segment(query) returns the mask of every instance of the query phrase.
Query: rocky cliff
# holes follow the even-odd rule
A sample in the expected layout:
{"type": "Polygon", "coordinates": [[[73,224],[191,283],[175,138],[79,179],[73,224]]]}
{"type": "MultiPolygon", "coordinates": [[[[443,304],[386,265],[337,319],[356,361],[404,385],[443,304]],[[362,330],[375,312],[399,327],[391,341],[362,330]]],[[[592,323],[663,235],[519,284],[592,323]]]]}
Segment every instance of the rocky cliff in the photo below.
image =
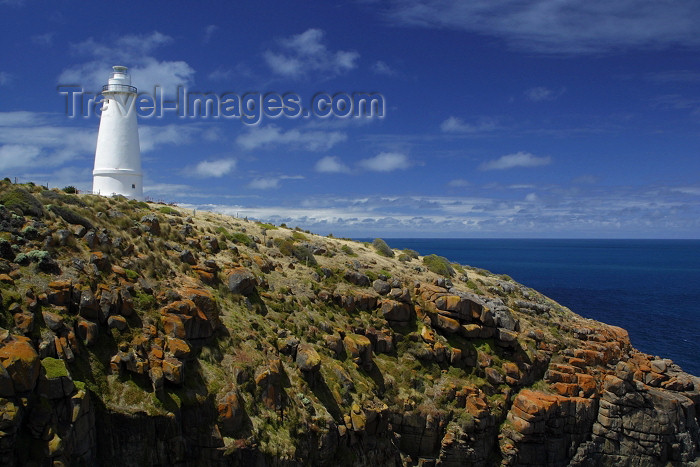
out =
{"type": "Polygon", "coordinates": [[[698,461],[700,382],[669,360],[637,352],[623,329],[582,318],[544,296],[506,277],[410,251],[394,251],[381,241],[371,244],[314,235],[295,229],[154,204],[53,191],[5,183],[0,186],[0,465],[297,465],[691,465],[698,461]]]}

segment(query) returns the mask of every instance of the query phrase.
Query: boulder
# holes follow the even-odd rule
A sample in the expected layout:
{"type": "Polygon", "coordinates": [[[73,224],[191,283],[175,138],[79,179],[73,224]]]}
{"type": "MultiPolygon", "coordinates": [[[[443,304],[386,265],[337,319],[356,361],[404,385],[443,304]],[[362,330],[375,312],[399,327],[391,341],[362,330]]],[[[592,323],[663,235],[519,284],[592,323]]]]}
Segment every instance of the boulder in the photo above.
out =
{"type": "Polygon", "coordinates": [[[300,342],[296,337],[292,336],[282,339],[278,339],[277,347],[280,353],[285,355],[289,355],[295,358],[296,352],[300,342]]]}
{"type": "Polygon", "coordinates": [[[185,341],[181,339],[169,337],[167,340],[167,350],[176,358],[181,359],[185,359],[190,356],[191,350],[189,344],[185,341]]]}
{"type": "Polygon", "coordinates": [[[98,303],[91,289],[87,288],[87,289],[82,290],[80,297],[79,312],[80,316],[90,320],[96,321],[98,318],[98,303]]]}
{"type": "Polygon", "coordinates": [[[107,273],[111,271],[111,264],[108,256],[104,255],[101,251],[92,251],[90,257],[90,262],[96,266],[99,271],[107,273]]]}
{"type": "Polygon", "coordinates": [[[178,315],[174,314],[162,314],[161,317],[161,322],[163,326],[164,331],[167,336],[175,338],[184,339],[186,336],[184,325],[181,319],[178,315]]]}
{"type": "Polygon", "coordinates": [[[197,263],[196,259],[194,255],[189,249],[184,249],[179,255],[179,259],[184,263],[191,264],[189,265],[194,265],[197,263]]]}
{"type": "Polygon", "coordinates": [[[381,295],[387,295],[391,290],[391,285],[386,281],[380,279],[376,279],[372,284],[373,289],[378,293],[381,295]]]}
{"type": "Polygon", "coordinates": [[[266,366],[261,367],[256,374],[254,380],[261,392],[261,398],[264,405],[269,409],[274,410],[280,408],[282,403],[281,394],[281,375],[282,367],[280,359],[274,359],[266,366]]]}
{"type": "Polygon", "coordinates": [[[519,331],[519,321],[513,317],[512,312],[507,308],[502,306],[497,308],[493,311],[495,323],[496,327],[505,329],[509,331],[519,331]]]}
{"type": "Polygon", "coordinates": [[[20,333],[25,335],[29,334],[33,330],[34,322],[34,314],[29,312],[22,312],[18,313],[15,313],[13,317],[14,318],[15,326],[20,333]]]}
{"type": "Polygon", "coordinates": [[[231,270],[228,276],[228,287],[230,292],[235,294],[248,295],[253,293],[257,284],[254,274],[250,270],[240,267],[231,270]]]}
{"type": "Polygon", "coordinates": [[[98,334],[98,325],[91,321],[83,319],[79,319],[76,326],[76,334],[84,341],[86,345],[90,346],[95,344],[97,340],[98,334]]]}
{"type": "Polygon", "coordinates": [[[217,402],[218,426],[224,436],[233,436],[242,426],[244,419],[244,405],[237,390],[234,389],[224,394],[217,402]]]}
{"type": "Polygon", "coordinates": [[[63,317],[56,313],[45,310],[43,309],[42,314],[44,321],[49,329],[55,332],[61,331],[65,326],[63,317]]]}
{"type": "Polygon", "coordinates": [[[437,328],[442,330],[449,334],[453,334],[460,331],[461,326],[458,320],[445,316],[441,314],[435,314],[435,320],[434,324],[437,328]]]}
{"type": "Polygon", "coordinates": [[[347,270],[344,275],[345,280],[357,286],[366,287],[370,285],[369,277],[357,271],[347,270]]]}
{"type": "Polygon", "coordinates": [[[30,391],[34,389],[41,367],[39,356],[33,346],[27,340],[19,339],[14,339],[4,343],[0,348],[0,364],[4,367],[11,379],[15,391],[20,393],[30,391]]]}
{"type": "Polygon", "coordinates": [[[122,316],[118,315],[112,315],[107,319],[107,324],[110,329],[116,329],[120,331],[125,330],[128,326],[126,319],[122,316]]]}
{"type": "Polygon", "coordinates": [[[354,334],[349,334],[344,338],[343,342],[346,353],[358,364],[366,367],[371,364],[372,351],[371,342],[368,338],[362,335],[354,334]]]}
{"type": "Polygon", "coordinates": [[[381,305],[381,312],[383,316],[387,321],[404,322],[408,322],[412,319],[413,311],[413,307],[409,304],[392,300],[382,300],[381,305]]]}
{"type": "Polygon", "coordinates": [[[218,304],[215,297],[208,290],[197,288],[185,288],[180,290],[180,295],[185,299],[191,300],[196,306],[206,317],[214,330],[220,325],[220,313],[218,304]]]}
{"type": "Polygon", "coordinates": [[[312,345],[307,343],[303,343],[298,346],[296,356],[296,362],[299,368],[304,372],[317,372],[321,365],[321,358],[312,345]]]}
{"type": "Polygon", "coordinates": [[[162,369],[164,378],[172,383],[177,385],[181,385],[184,381],[184,373],[183,362],[173,357],[165,357],[162,362],[162,369]]]}
{"type": "Polygon", "coordinates": [[[149,214],[142,217],[140,221],[143,227],[143,230],[152,234],[153,235],[160,235],[161,231],[158,217],[153,214],[149,214]]]}

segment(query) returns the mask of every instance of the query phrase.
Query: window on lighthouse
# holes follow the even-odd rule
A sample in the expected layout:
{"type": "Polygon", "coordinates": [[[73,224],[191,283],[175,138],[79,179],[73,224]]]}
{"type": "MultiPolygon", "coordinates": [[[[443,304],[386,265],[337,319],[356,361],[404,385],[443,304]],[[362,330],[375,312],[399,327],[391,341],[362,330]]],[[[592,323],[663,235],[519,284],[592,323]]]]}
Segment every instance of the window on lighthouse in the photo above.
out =
{"type": "Polygon", "coordinates": [[[132,184],[132,189],[135,189],[135,184],[132,184]]]}

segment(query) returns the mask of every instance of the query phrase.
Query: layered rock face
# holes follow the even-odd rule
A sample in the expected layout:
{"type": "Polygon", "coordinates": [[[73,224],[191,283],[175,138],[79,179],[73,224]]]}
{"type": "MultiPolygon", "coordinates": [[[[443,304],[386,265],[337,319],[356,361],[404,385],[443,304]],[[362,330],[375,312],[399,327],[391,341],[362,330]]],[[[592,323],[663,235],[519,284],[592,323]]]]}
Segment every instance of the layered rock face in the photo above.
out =
{"type": "Polygon", "coordinates": [[[700,381],[668,360],[637,352],[623,329],[588,320],[508,278],[453,264],[456,278],[441,277],[413,251],[388,256],[372,246],[208,213],[192,218],[178,208],[39,190],[1,185],[0,256],[0,465],[443,465],[554,465],[695,465],[700,453],[700,381]]]}

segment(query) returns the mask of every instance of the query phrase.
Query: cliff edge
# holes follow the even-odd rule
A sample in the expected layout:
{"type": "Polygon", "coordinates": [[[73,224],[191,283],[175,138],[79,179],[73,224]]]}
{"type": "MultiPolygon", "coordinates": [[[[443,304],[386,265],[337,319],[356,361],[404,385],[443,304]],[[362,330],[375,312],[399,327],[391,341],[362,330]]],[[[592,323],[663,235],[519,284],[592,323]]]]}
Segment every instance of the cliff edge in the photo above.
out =
{"type": "Polygon", "coordinates": [[[0,465],[346,465],[576,465],[696,465],[700,454],[700,379],[686,373],[670,360],[647,355],[634,349],[625,330],[581,317],[544,296],[504,276],[408,250],[393,250],[381,240],[367,243],[314,235],[300,230],[163,205],[64,192],[0,182],[0,465]]]}

